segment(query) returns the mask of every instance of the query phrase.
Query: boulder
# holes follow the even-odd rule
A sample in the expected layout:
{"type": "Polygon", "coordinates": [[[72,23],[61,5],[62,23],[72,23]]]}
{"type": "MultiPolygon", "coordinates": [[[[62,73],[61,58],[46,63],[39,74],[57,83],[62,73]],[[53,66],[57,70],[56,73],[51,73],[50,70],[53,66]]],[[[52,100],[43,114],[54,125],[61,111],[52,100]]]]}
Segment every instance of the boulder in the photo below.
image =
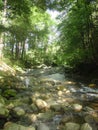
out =
{"type": "Polygon", "coordinates": [[[66,123],[65,126],[63,130],[79,130],[80,129],[80,125],[76,123],[70,122],[68,123],[66,123]]]}

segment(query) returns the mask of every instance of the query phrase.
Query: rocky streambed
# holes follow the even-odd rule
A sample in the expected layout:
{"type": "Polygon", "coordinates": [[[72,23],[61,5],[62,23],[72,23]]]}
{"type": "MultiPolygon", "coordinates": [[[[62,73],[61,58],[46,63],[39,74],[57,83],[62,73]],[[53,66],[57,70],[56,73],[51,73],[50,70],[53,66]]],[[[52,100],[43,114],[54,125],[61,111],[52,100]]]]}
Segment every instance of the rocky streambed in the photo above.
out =
{"type": "Polygon", "coordinates": [[[90,88],[82,83],[81,82],[77,82],[71,78],[70,77],[69,79],[67,75],[64,75],[63,70],[59,68],[43,67],[44,68],[40,68],[29,70],[28,70],[22,75],[21,75],[17,77],[21,80],[16,82],[14,82],[15,86],[9,87],[3,88],[5,89],[0,89],[0,95],[1,93],[0,100],[0,130],[98,130],[98,109],[97,105],[98,97],[98,89],[96,88],[90,88]]]}

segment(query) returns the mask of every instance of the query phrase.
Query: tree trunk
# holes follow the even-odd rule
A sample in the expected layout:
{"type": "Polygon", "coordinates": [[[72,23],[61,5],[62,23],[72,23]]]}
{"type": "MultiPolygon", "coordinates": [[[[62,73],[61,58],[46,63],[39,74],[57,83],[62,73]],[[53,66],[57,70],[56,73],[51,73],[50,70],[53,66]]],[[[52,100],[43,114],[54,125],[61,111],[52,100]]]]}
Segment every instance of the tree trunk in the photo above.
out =
{"type": "Polygon", "coordinates": [[[25,42],[26,41],[22,42],[22,50],[21,55],[21,59],[24,60],[25,54],[25,42]]]}
{"type": "Polygon", "coordinates": [[[16,60],[18,60],[20,56],[18,55],[20,55],[19,46],[19,42],[17,42],[16,45],[16,49],[15,56],[16,60]]]}
{"type": "MultiPolygon", "coordinates": [[[[4,0],[4,7],[2,17],[2,24],[4,27],[6,22],[6,18],[7,6],[7,0],[4,0]]],[[[3,41],[4,37],[4,33],[2,31],[0,38],[0,59],[4,58],[3,57],[3,49],[4,43],[3,45],[4,39],[3,41]]]]}

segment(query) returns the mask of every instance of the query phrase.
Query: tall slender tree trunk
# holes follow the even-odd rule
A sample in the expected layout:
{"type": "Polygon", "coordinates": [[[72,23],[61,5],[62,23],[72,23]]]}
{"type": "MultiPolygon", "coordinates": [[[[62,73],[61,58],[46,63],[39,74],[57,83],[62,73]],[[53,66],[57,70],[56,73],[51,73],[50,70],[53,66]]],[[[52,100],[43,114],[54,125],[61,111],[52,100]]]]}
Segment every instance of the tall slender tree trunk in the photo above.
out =
{"type": "Polygon", "coordinates": [[[25,46],[25,42],[26,41],[22,42],[22,48],[21,59],[24,60],[25,54],[26,53],[25,46]]]}
{"type": "Polygon", "coordinates": [[[11,52],[13,59],[14,57],[14,43],[12,43],[11,46],[11,52]]]}
{"type": "Polygon", "coordinates": [[[20,55],[19,46],[19,42],[17,42],[16,45],[16,51],[15,56],[16,60],[18,60],[20,56],[18,55],[20,55]]]}
{"type": "MultiPolygon", "coordinates": [[[[6,19],[7,5],[7,0],[4,0],[4,7],[2,15],[2,24],[4,27],[6,23],[6,19]]],[[[2,32],[0,36],[0,59],[4,58],[3,57],[3,50],[4,42],[3,44],[4,40],[4,33],[2,32]]]]}

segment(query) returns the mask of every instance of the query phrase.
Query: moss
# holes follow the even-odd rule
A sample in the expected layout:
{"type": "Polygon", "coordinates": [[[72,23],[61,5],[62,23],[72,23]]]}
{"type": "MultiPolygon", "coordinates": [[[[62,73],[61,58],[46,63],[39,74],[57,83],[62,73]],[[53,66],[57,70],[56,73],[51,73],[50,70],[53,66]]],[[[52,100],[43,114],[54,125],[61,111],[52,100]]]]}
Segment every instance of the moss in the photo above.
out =
{"type": "Polygon", "coordinates": [[[15,97],[17,93],[16,90],[12,89],[7,89],[9,90],[5,90],[3,94],[3,96],[7,98],[10,97],[15,97]]]}

